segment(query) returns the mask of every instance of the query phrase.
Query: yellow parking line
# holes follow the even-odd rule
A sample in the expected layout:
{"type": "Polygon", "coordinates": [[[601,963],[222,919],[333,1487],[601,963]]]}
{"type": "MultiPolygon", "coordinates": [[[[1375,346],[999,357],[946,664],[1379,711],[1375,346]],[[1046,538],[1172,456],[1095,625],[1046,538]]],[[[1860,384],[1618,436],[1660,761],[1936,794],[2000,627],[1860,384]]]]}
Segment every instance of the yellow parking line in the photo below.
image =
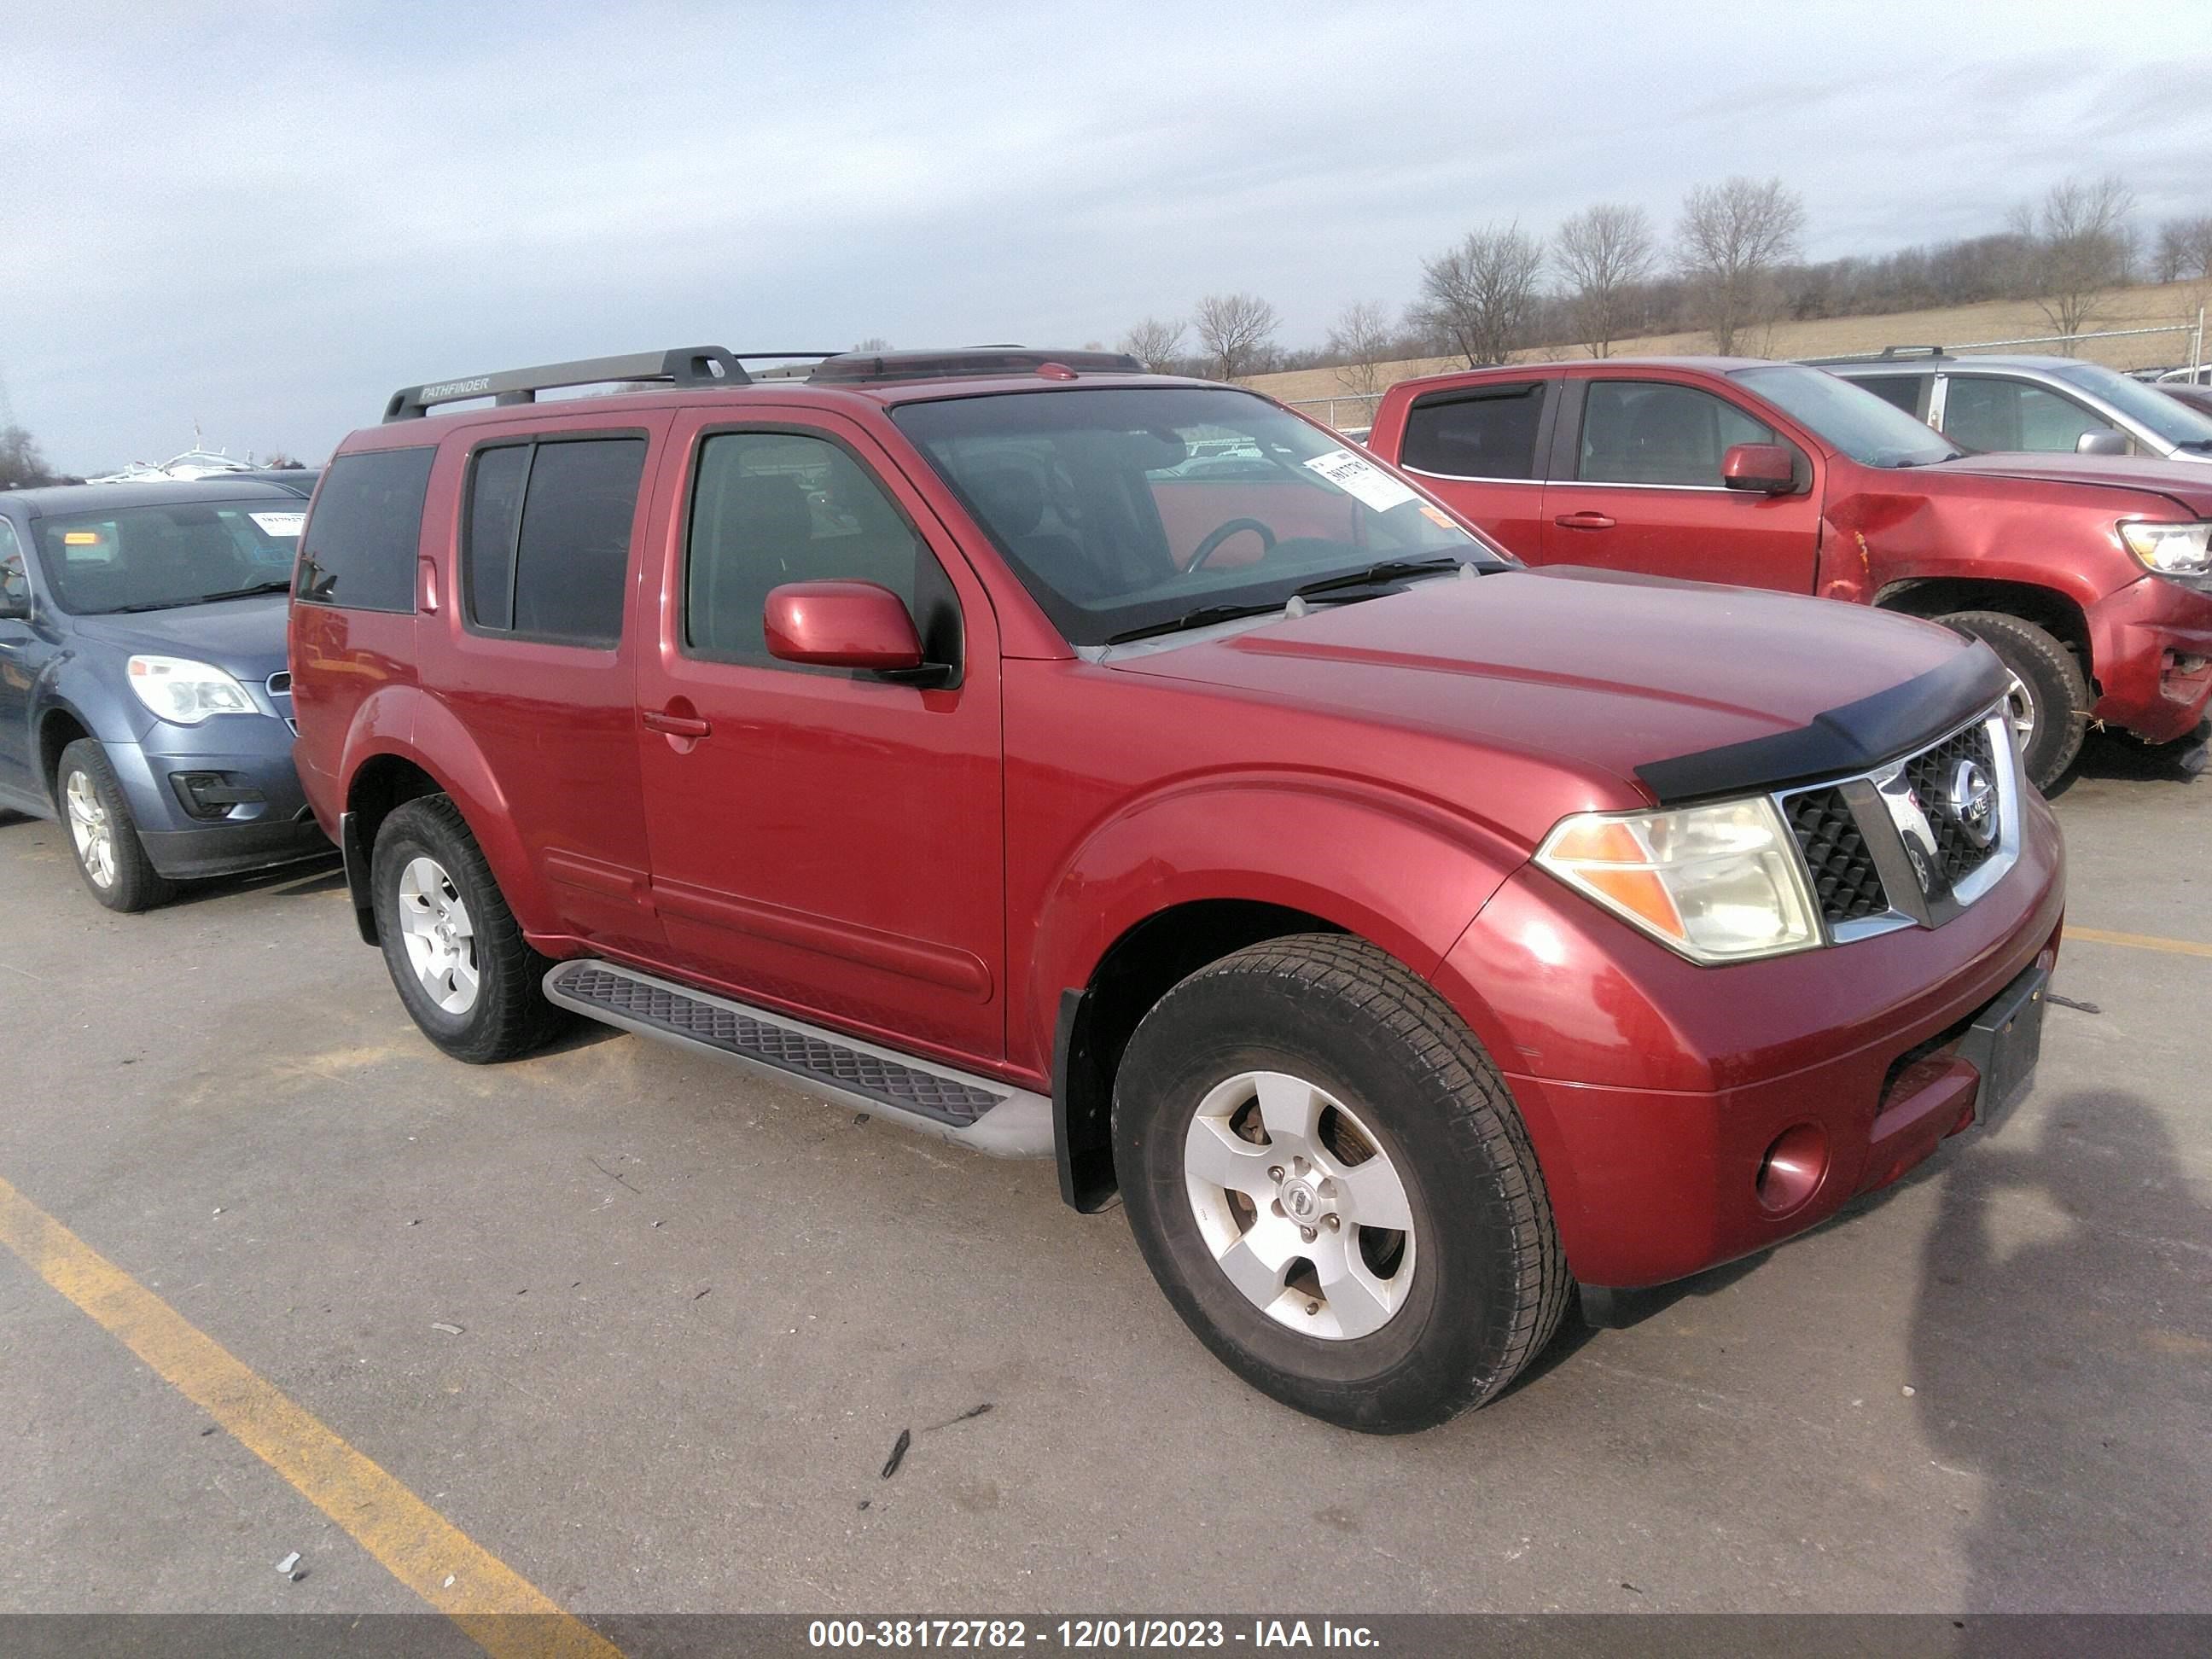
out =
{"type": "Polygon", "coordinates": [[[2112,945],[2166,953],[2212,958],[2212,945],[2154,936],[2077,927],[2069,924],[2064,930],[2064,939],[2112,945]]]}
{"type": "Polygon", "coordinates": [[[622,1659],[616,1649],[434,1511],[403,1485],[0,1177],[0,1241],[52,1286],[125,1345],[169,1384],[193,1401],[355,1539],[387,1570],[499,1659],[622,1659]]]}

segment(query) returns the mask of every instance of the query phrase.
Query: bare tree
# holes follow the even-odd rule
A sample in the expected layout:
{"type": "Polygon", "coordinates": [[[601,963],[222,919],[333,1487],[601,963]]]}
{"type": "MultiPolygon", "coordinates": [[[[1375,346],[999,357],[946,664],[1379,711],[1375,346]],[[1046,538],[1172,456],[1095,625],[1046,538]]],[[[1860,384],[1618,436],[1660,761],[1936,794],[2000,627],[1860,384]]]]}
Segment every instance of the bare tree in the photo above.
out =
{"type": "Polygon", "coordinates": [[[20,425],[9,424],[0,428],[0,489],[35,488],[58,482],[58,476],[51,470],[36,440],[29,431],[20,425]]]}
{"type": "Polygon", "coordinates": [[[1396,355],[1396,341],[1389,309],[1378,302],[1364,301],[1348,304],[1328,332],[1328,351],[1341,360],[1337,369],[1337,380],[1352,394],[1367,399],[1378,397],[1384,386],[1383,365],[1396,355]]]}
{"type": "Polygon", "coordinates": [[[1609,356],[1613,343],[1628,331],[1630,310],[1655,266],[1656,251],[1650,220],[1641,207],[1600,203],[1567,219],[1554,237],[1553,258],[1572,291],[1571,308],[1580,337],[1595,358],[1609,356]]]}
{"type": "Polygon", "coordinates": [[[2112,290],[2125,283],[2133,254],[2133,234],[2126,222],[2134,206],[2134,193],[2118,176],[2108,174],[2092,181],[2069,178],[2051,187],[2039,203],[2021,204],[2010,215],[2010,225],[2023,242],[2022,288],[2064,341],[2062,349],[2071,356],[2075,337],[2100,318],[2112,290]]]}
{"type": "Polygon", "coordinates": [[[1194,323],[1199,342],[1209,360],[1209,367],[1215,378],[1230,381],[1256,372],[1267,354],[1279,319],[1272,304],[1256,296],[1240,293],[1207,295],[1194,308],[1194,323]]]}
{"type": "Polygon", "coordinates": [[[1738,175],[1718,185],[1697,186],[1687,194],[1676,234],[1676,258],[1696,313],[1721,355],[1731,355],[1749,335],[1771,323],[1782,307],[1778,271],[1797,256],[1806,216],[1802,199],[1775,177],[1761,181],[1738,175]]]}
{"type": "Polygon", "coordinates": [[[1468,234],[1459,245],[1424,262],[1421,295],[1409,314],[1415,325],[1443,338],[1470,368],[1504,362],[1521,340],[1532,312],[1543,261],[1542,246],[1513,224],[1487,225],[1468,234]]]}
{"type": "Polygon", "coordinates": [[[2212,215],[2167,221],[2160,228],[2154,256],[2154,275],[2160,283],[2212,278],[2212,215]]]}
{"type": "Polygon", "coordinates": [[[1186,325],[1182,320],[1146,317],[1130,329],[1121,343],[1120,349],[1154,373],[1173,373],[1178,368],[1186,325]]]}

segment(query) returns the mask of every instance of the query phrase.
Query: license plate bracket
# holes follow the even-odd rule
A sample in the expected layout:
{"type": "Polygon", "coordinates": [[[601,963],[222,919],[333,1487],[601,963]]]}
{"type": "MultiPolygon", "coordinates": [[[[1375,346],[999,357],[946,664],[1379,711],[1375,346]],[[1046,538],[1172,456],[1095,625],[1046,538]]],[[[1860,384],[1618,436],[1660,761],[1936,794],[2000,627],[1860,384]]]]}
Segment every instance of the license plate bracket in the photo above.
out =
{"type": "Polygon", "coordinates": [[[2049,971],[2037,964],[2021,973],[1978,1015],[1959,1044],[1957,1054],[1974,1065],[1982,1078],[1975,1097],[1974,1121],[1978,1127],[1991,1127],[2007,1115],[2031,1089],[2039,1059],[2049,982],[2049,971]]]}

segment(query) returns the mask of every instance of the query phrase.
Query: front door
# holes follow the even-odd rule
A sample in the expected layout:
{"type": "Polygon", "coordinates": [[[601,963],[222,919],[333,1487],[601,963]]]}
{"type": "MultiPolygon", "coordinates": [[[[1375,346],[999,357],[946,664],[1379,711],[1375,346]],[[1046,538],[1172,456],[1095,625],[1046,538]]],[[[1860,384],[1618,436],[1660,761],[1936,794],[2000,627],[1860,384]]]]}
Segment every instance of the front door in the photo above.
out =
{"type": "Polygon", "coordinates": [[[1814,592],[1820,517],[1817,478],[1809,492],[1776,495],[1728,489],[1722,483],[1722,458],[1739,443],[1791,443],[1742,406],[1714,392],[1662,380],[1622,378],[1569,382],[1582,396],[1565,399],[1561,419],[1571,423],[1574,439],[1554,446],[1552,477],[1545,489],[1542,562],[1608,568],[1685,579],[1808,593],[1814,592]]]}
{"type": "Polygon", "coordinates": [[[726,406],[685,413],[673,438],[686,475],[656,544],[667,550],[658,647],[641,665],[638,733],[650,835],[653,902],[682,967],[731,991],[955,1058],[992,1060],[1004,1056],[1003,829],[999,647],[990,606],[939,523],[862,428],[836,416],[761,410],[757,419],[726,406]],[[931,660],[958,662],[957,683],[927,689],[868,672],[791,665],[768,654],[762,621],[768,592],[787,581],[861,579],[887,586],[908,605],[931,660]]]}
{"type": "MultiPolygon", "coordinates": [[[[48,652],[26,617],[0,617],[0,805],[31,806],[40,803],[45,787],[36,775],[35,742],[29,726],[29,698],[32,686],[48,652]]],[[[0,516],[0,589],[11,602],[7,610],[27,604],[29,592],[27,556],[10,520],[0,516]]]]}

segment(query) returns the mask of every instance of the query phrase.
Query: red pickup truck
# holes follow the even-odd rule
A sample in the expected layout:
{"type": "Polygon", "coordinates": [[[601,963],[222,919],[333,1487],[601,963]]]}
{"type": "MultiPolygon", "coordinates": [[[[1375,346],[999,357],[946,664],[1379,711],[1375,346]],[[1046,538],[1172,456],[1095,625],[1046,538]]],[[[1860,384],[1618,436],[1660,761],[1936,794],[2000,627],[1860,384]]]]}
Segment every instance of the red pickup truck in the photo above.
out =
{"type": "Polygon", "coordinates": [[[983,1152],[1054,1158],[1068,1203],[1097,1211],[1119,1192],[1146,1261],[1190,1328],[1255,1388],[1336,1423],[1405,1431],[1495,1396],[1550,1337],[1570,1299],[1680,1277],[1796,1235],[2017,1100],[2032,1072],[2064,900],[2060,838],[2008,739],[2003,668],[1984,647],[1923,623],[1789,598],[1519,566],[1390,470],[1255,392],[1158,377],[1112,355],[1008,350],[832,356],[805,378],[751,380],[732,355],[707,348],[451,380],[404,390],[325,471],[302,536],[289,635],[301,783],[344,854],[356,918],[422,1034],[465,1062],[514,1059],[576,1013],[761,1071],[863,1113],[983,1152]],[[536,403],[538,392],[585,382],[652,385],[629,394],[536,403]]]}
{"type": "Polygon", "coordinates": [[[1389,389],[1378,409],[1367,447],[1404,469],[1530,563],[1592,566],[1839,599],[1936,619],[1987,641],[2012,672],[2011,714],[2033,781],[2048,789],[2073,763],[2089,721],[2107,722],[2154,744],[2192,738],[2212,699],[2212,468],[2094,456],[1970,454],[1870,392],[1814,368],[1755,360],[1693,358],[1515,365],[1407,380],[1389,389]]]}

